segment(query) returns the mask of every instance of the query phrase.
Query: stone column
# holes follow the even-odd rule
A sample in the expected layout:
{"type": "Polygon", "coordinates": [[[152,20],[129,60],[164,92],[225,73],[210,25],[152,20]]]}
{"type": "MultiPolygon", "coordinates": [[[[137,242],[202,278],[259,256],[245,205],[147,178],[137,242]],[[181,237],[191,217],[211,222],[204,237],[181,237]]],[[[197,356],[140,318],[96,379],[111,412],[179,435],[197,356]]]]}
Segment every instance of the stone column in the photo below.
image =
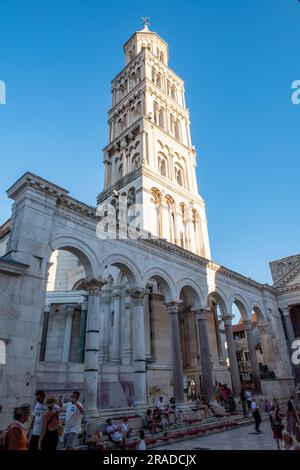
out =
{"type": "Polygon", "coordinates": [[[258,364],[255,346],[255,343],[253,333],[253,326],[251,320],[244,320],[244,325],[246,333],[249,352],[251,366],[252,374],[253,381],[256,392],[260,394],[262,393],[260,378],[259,366],[258,364]]]}
{"type": "Polygon", "coordinates": [[[40,351],[40,355],[39,360],[41,361],[45,361],[46,352],[47,340],[49,317],[51,306],[51,304],[47,304],[44,308],[43,324],[42,329],[42,334],[40,351]]]}
{"type": "Polygon", "coordinates": [[[87,302],[83,302],[82,304],[81,302],[80,322],[79,333],[79,360],[84,363],[84,359],[85,353],[84,355],[85,347],[86,328],[87,314],[87,310],[88,306],[87,302]]]}
{"type": "Polygon", "coordinates": [[[179,303],[175,301],[166,304],[167,311],[171,316],[172,353],[173,384],[174,390],[174,397],[177,402],[184,402],[183,378],[183,374],[181,352],[180,348],[179,325],[178,315],[179,307],[179,303]]]}
{"type": "Polygon", "coordinates": [[[159,211],[160,209],[161,215],[162,226],[161,229],[161,238],[165,238],[168,242],[170,238],[170,229],[169,210],[169,206],[166,201],[161,201],[159,211]]]}
{"type": "Polygon", "coordinates": [[[120,361],[120,318],[121,296],[121,291],[117,290],[113,292],[112,297],[113,303],[114,319],[113,328],[112,349],[112,353],[111,362],[115,363],[119,363],[120,361]]]}
{"type": "Polygon", "coordinates": [[[174,213],[175,229],[175,244],[179,246],[181,245],[180,234],[180,229],[182,217],[181,211],[177,208],[176,209],[174,213]]]}
{"type": "Polygon", "coordinates": [[[147,293],[146,289],[136,288],[132,289],[128,289],[131,297],[133,320],[133,329],[134,351],[134,406],[145,406],[147,403],[147,392],[146,369],[145,342],[144,315],[144,297],[147,293]]]}
{"type": "Polygon", "coordinates": [[[233,336],[232,321],[232,317],[231,313],[223,316],[224,323],[225,327],[226,340],[227,344],[227,349],[229,361],[229,367],[231,376],[232,388],[234,396],[238,396],[240,394],[241,390],[240,374],[239,371],[237,358],[236,353],[236,348],[233,336]]]}
{"type": "Polygon", "coordinates": [[[131,300],[130,291],[126,289],[125,295],[125,299],[124,308],[122,312],[121,321],[122,328],[121,343],[121,360],[123,365],[127,365],[131,364],[132,356],[132,350],[131,337],[132,339],[131,330],[131,300]]]}
{"type": "Polygon", "coordinates": [[[105,283],[102,279],[93,277],[87,280],[82,283],[82,288],[88,291],[88,310],[87,317],[86,340],[85,358],[84,367],[84,384],[85,416],[96,417],[100,415],[97,407],[98,385],[99,357],[99,328],[100,306],[100,292],[102,287],[105,283]]]}
{"type": "Polygon", "coordinates": [[[196,236],[193,223],[192,211],[190,207],[188,210],[187,225],[188,230],[189,246],[190,251],[191,251],[194,253],[196,253],[196,236]]]}
{"type": "Polygon", "coordinates": [[[211,357],[206,326],[207,314],[211,314],[210,309],[196,309],[195,312],[198,325],[199,336],[200,346],[200,354],[202,373],[202,377],[203,389],[209,402],[213,397],[213,392],[214,388],[213,384],[211,364],[211,357]]]}
{"type": "Polygon", "coordinates": [[[111,310],[111,293],[107,291],[101,293],[100,302],[100,329],[99,352],[99,359],[101,363],[108,361],[109,357],[109,338],[108,334],[109,330],[109,325],[111,310]]]}
{"type": "Polygon", "coordinates": [[[71,346],[72,328],[74,310],[74,306],[66,306],[66,312],[65,333],[64,342],[63,353],[62,362],[67,363],[65,362],[69,362],[71,346]]]}

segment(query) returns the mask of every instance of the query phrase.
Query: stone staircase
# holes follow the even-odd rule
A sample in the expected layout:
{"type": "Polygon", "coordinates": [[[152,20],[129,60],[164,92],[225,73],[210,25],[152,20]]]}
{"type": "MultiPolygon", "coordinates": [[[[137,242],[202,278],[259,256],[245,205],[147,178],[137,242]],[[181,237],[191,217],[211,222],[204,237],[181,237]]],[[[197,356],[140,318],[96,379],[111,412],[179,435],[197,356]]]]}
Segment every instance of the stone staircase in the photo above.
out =
{"type": "MultiPolygon", "coordinates": [[[[183,417],[183,421],[175,424],[174,416],[170,415],[171,427],[164,432],[162,431],[152,435],[148,429],[144,429],[147,449],[155,448],[172,443],[203,436],[209,434],[216,433],[232,429],[238,426],[246,425],[253,422],[253,417],[247,418],[238,413],[223,417],[217,418],[216,417],[204,418],[204,412],[201,410],[194,411],[190,410],[182,413],[183,417]]],[[[116,415],[112,417],[114,424],[120,425],[125,415],[128,419],[128,424],[132,431],[131,435],[126,441],[126,449],[130,449],[134,450],[137,446],[139,441],[138,433],[143,426],[143,417],[138,414],[134,414],[132,408],[130,410],[131,414],[116,415]]],[[[114,450],[121,447],[109,440],[108,436],[104,433],[105,427],[105,419],[101,418],[84,425],[84,436],[80,441],[79,449],[83,450],[87,448],[87,444],[91,435],[96,429],[100,429],[103,433],[102,445],[104,450],[114,450]]]]}

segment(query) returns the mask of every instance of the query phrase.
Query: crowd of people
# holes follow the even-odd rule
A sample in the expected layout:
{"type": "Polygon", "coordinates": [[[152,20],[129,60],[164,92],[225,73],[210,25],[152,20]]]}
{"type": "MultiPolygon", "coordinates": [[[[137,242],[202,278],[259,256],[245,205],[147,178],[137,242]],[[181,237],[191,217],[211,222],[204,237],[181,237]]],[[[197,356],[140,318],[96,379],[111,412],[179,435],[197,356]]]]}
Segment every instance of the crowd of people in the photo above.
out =
{"type": "Polygon", "coordinates": [[[284,449],[285,450],[300,450],[300,410],[296,404],[296,401],[293,394],[288,401],[285,412],[281,411],[280,406],[277,400],[273,400],[273,404],[266,399],[264,406],[265,412],[269,414],[269,417],[274,439],[276,442],[278,450],[284,449]]]}
{"type": "Polygon", "coordinates": [[[31,414],[29,405],[23,405],[14,408],[13,415],[13,421],[2,433],[2,447],[6,450],[29,450],[34,452],[39,450],[48,451],[55,451],[61,438],[63,445],[66,450],[74,450],[77,438],[81,431],[81,427],[84,411],[82,404],[79,401],[80,393],[77,391],[73,391],[68,402],[63,404],[50,394],[47,398],[43,390],[36,391],[36,401],[31,414]],[[31,416],[31,420],[27,433],[25,430],[24,424],[29,421],[31,416]]]}

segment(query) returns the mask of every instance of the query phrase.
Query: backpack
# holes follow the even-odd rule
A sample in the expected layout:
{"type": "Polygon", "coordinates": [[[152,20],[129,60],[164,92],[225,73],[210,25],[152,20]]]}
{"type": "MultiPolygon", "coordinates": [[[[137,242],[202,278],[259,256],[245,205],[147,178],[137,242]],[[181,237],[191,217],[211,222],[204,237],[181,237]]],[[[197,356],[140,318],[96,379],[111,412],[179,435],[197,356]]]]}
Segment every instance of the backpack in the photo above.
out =
{"type": "Polygon", "coordinates": [[[12,423],[5,429],[1,431],[0,432],[0,451],[4,451],[7,450],[8,444],[8,442],[7,437],[10,431],[15,428],[19,428],[21,430],[23,429],[21,425],[18,423],[12,423]]]}

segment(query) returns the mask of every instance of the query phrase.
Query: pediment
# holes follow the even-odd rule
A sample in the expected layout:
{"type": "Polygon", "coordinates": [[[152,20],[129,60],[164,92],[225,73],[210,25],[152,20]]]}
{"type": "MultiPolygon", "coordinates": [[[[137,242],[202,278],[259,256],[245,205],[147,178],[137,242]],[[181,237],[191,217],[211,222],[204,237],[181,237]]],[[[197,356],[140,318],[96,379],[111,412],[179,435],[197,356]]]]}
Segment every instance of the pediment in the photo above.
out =
{"type": "Polygon", "coordinates": [[[294,267],[286,274],[274,284],[275,288],[291,286],[293,285],[300,284],[300,263],[299,263],[294,267]]]}

